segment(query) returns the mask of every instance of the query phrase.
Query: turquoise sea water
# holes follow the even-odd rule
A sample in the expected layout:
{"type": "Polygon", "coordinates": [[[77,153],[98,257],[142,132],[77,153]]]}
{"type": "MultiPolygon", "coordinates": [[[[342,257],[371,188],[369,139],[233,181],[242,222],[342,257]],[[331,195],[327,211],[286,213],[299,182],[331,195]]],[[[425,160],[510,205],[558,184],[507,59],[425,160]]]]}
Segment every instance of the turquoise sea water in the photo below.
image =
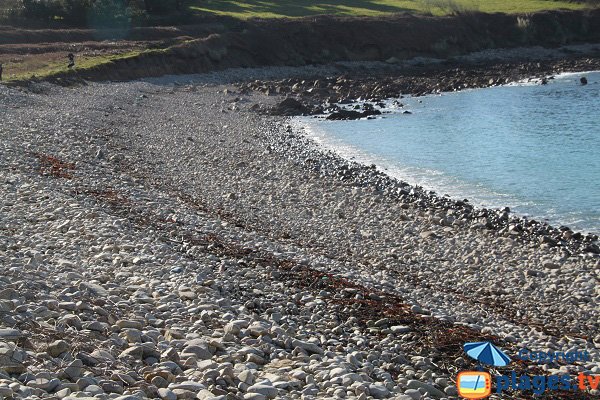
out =
{"type": "Polygon", "coordinates": [[[393,112],[375,120],[333,121],[306,119],[299,121],[315,139],[345,157],[369,164],[373,163],[395,177],[457,199],[467,198],[476,205],[488,207],[509,207],[516,213],[538,219],[546,219],[554,225],[567,225],[575,229],[596,233],[600,232],[600,72],[560,75],[546,85],[528,83],[413,98],[400,99],[404,106],[398,107],[389,102],[388,109],[393,112]],[[588,85],[583,86],[578,82],[581,76],[587,76],[588,85]],[[413,114],[402,114],[405,109],[413,114]]]}

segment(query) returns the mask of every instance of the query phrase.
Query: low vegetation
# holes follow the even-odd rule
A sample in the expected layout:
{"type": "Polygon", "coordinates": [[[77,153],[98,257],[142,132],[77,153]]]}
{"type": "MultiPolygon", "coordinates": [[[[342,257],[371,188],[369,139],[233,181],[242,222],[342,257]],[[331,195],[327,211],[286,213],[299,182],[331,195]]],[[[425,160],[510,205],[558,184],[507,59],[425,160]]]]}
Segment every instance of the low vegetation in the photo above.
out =
{"type": "Polygon", "coordinates": [[[174,24],[178,22],[186,22],[187,17],[192,15],[188,5],[182,0],[4,0],[0,0],[0,11],[5,22],[23,26],[76,27],[111,28],[134,25],[151,25],[163,22],[174,24]]]}
{"type": "Polygon", "coordinates": [[[401,12],[408,12],[438,15],[445,15],[476,11],[486,12],[521,13],[560,9],[578,9],[600,3],[600,0],[585,0],[581,1],[563,0],[335,0],[167,0],[0,0],[0,15],[6,22],[21,25],[69,26],[114,27],[129,25],[179,24],[190,22],[199,17],[209,15],[221,15],[244,19],[257,17],[264,18],[297,17],[325,14],[340,15],[378,15],[401,12]]]}
{"type": "Polygon", "coordinates": [[[562,0],[353,0],[331,1],[295,0],[195,0],[190,8],[198,12],[211,13],[245,19],[255,17],[264,18],[297,17],[324,14],[347,15],[355,16],[366,15],[375,16],[389,13],[406,12],[437,15],[446,15],[477,11],[492,13],[496,12],[511,13],[527,13],[545,10],[568,9],[580,9],[586,7],[584,3],[562,0]]]}
{"type": "Polygon", "coordinates": [[[21,62],[12,64],[6,64],[5,69],[11,72],[4,76],[4,81],[22,81],[37,78],[46,78],[58,75],[69,74],[75,75],[80,71],[89,69],[121,59],[133,58],[140,55],[143,51],[130,51],[125,53],[109,55],[95,55],[83,56],[76,58],[76,67],[70,70],[67,66],[67,62],[66,58],[62,59],[54,58],[44,58],[36,57],[28,58],[21,62]]]}

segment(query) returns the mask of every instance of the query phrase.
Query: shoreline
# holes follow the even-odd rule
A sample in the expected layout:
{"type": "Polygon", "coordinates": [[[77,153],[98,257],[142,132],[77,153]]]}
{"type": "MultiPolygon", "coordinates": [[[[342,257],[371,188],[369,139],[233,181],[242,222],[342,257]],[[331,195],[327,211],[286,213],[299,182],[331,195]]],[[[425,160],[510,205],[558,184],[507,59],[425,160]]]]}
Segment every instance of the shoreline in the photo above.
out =
{"type": "MultiPolygon", "coordinates": [[[[534,80],[551,79],[556,75],[566,72],[600,71],[600,45],[591,45],[578,55],[567,55],[563,53],[568,47],[556,50],[543,61],[533,61],[527,58],[519,59],[512,55],[510,50],[498,50],[490,55],[475,62],[469,60],[469,54],[454,61],[448,60],[432,64],[432,60],[408,61],[399,66],[379,63],[363,65],[359,64],[337,64],[339,73],[332,75],[310,73],[302,77],[294,77],[290,79],[260,80],[238,84],[242,93],[256,92],[272,96],[285,96],[289,101],[261,111],[275,115],[291,116],[331,114],[342,110],[336,104],[351,104],[360,100],[367,104],[369,109],[361,108],[362,114],[357,113],[337,119],[356,119],[378,114],[381,101],[389,99],[399,99],[403,96],[421,97],[425,95],[505,85],[526,80],[534,80]],[[375,114],[368,113],[375,110],[375,114]]],[[[518,54],[528,50],[524,47],[518,54]]]]}
{"type": "MultiPolygon", "coordinates": [[[[242,93],[252,91],[278,98],[285,96],[285,100],[270,107],[261,105],[255,109],[260,113],[289,116],[306,116],[325,117],[339,112],[342,108],[333,105],[330,97],[345,90],[350,90],[349,95],[342,99],[335,99],[346,105],[356,104],[361,105],[362,115],[357,114],[349,119],[370,117],[371,109],[378,113],[383,100],[400,99],[404,95],[415,97],[438,93],[439,85],[427,82],[415,93],[400,92],[396,97],[379,96],[365,99],[355,91],[352,95],[353,86],[369,92],[369,87],[376,86],[383,87],[381,91],[389,94],[390,90],[370,78],[362,78],[360,68],[353,66],[343,72],[343,81],[340,86],[340,78],[312,71],[305,78],[301,76],[290,79],[273,81],[264,80],[238,84],[242,93]],[[307,92],[306,87],[313,87],[327,75],[326,91],[307,92]],[[294,99],[295,103],[289,103],[287,99],[294,99]],[[333,82],[342,88],[332,85],[328,82],[333,82]]],[[[374,171],[372,167],[341,157],[347,163],[335,161],[336,169],[356,170],[358,175],[366,172],[374,175],[375,180],[380,179],[379,174],[383,174],[390,179],[384,179],[384,191],[397,191],[401,195],[394,194],[399,200],[411,202],[420,201],[426,206],[464,209],[465,206],[476,214],[486,228],[504,233],[508,230],[509,237],[522,237],[534,241],[539,240],[542,245],[563,247],[569,254],[592,253],[596,256],[600,256],[600,248],[598,244],[598,232],[574,231],[563,225],[556,226],[549,222],[539,221],[534,217],[518,216],[505,211],[506,207],[491,208],[475,207],[463,200],[451,199],[438,194],[431,195],[427,190],[421,187],[416,187],[400,178],[389,176],[383,171],[374,171]],[[419,195],[411,197],[412,191],[416,189],[419,195]],[[356,168],[355,164],[360,164],[361,168],[356,168]]],[[[556,75],[600,71],[600,58],[559,59],[544,66],[537,62],[523,61],[505,64],[487,60],[492,63],[484,67],[466,64],[466,73],[472,76],[483,69],[489,72],[482,78],[478,77],[471,85],[463,90],[500,86],[532,81],[556,75]],[[511,75],[511,78],[501,85],[495,84],[502,75],[511,75]],[[532,68],[536,71],[529,75],[532,68]]],[[[428,69],[414,71],[406,77],[396,78],[392,75],[391,91],[397,93],[399,87],[412,88],[416,77],[423,80],[430,79],[434,81],[448,71],[450,82],[457,71],[453,67],[449,69],[438,68],[428,72],[428,69]]],[[[380,67],[374,67],[375,75],[385,74],[380,67]]],[[[330,154],[326,150],[326,160],[330,154]]]]}
{"type": "Polygon", "coordinates": [[[412,187],[417,187],[427,192],[434,192],[438,197],[449,198],[455,202],[459,201],[471,203],[477,209],[489,209],[497,211],[501,211],[509,207],[511,216],[517,217],[519,221],[536,220],[545,223],[554,228],[568,227],[571,231],[585,236],[589,235],[596,236],[600,233],[600,228],[594,229],[579,228],[576,224],[567,223],[559,217],[544,216],[539,213],[524,212],[513,206],[507,201],[503,202],[497,198],[492,199],[493,194],[486,192],[485,194],[477,193],[478,189],[467,183],[467,188],[463,182],[459,182],[459,186],[464,189],[455,188],[453,183],[446,180],[441,184],[438,179],[431,183],[416,183],[415,177],[406,171],[406,167],[393,165],[393,162],[378,157],[351,145],[342,144],[339,139],[328,137],[328,133],[317,127],[318,132],[315,132],[315,127],[310,124],[310,120],[295,120],[291,123],[295,131],[305,135],[325,151],[332,151],[345,160],[358,163],[366,167],[377,165],[377,170],[400,182],[406,182],[412,187]]]}
{"type": "Polygon", "coordinates": [[[483,220],[477,224],[477,228],[496,231],[511,238],[517,238],[538,243],[543,246],[563,248],[565,256],[589,253],[600,259],[600,252],[598,248],[598,235],[594,232],[572,231],[563,226],[556,227],[547,222],[539,221],[533,217],[515,215],[505,207],[489,208],[474,206],[466,199],[460,200],[440,195],[423,187],[414,185],[401,179],[390,175],[384,171],[374,168],[375,164],[369,165],[346,158],[334,150],[326,148],[317,142],[310,136],[302,132],[303,128],[295,131],[300,136],[305,137],[310,144],[304,143],[309,146],[314,146],[314,151],[323,155],[322,163],[331,164],[331,174],[335,175],[343,170],[343,179],[351,182],[356,178],[364,179],[365,174],[369,176],[368,180],[376,183],[375,191],[383,193],[402,203],[416,203],[425,210],[443,208],[447,210],[458,210],[466,212],[465,218],[470,221],[483,220]],[[568,231],[571,238],[564,238],[564,231],[568,231]]]}
{"type": "MultiPolygon", "coordinates": [[[[366,167],[377,164],[378,170],[400,182],[407,182],[412,187],[416,186],[428,191],[435,191],[437,196],[451,199],[455,201],[474,200],[475,196],[466,195],[460,191],[437,186],[420,185],[399,171],[393,171],[395,167],[374,155],[366,153],[358,147],[342,143],[339,139],[335,139],[323,129],[319,128],[321,121],[328,119],[326,114],[321,115],[292,117],[292,125],[297,132],[306,131],[305,135],[317,142],[317,146],[323,147],[324,151],[333,151],[349,162],[357,162],[366,167]],[[313,118],[318,118],[320,122],[312,123],[313,118]],[[439,193],[453,193],[448,195],[439,193]]],[[[511,205],[511,213],[521,221],[530,220],[539,220],[555,229],[560,228],[564,233],[565,228],[570,228],[574,232],[586,236],[590,235],[597,237],[600,232],[599,228],[584,229],[564,222],[558,217],[552,217],[529,213],[514,212],[511,205]]],[[[507,204],[503,204],[499,201],[495,201],[493,205],[486,205],[483,199],[473,203],[478,210],[485,208],[500,211],[506,208],[507,204]]],[[[540,78],[527,78],[516,82],[512,82],[502,85],[507,87],[521,85],[540,85],[540,78]]],[[[556,78],[585,75],[593,73],[600,73],[600,70],[589,70],[580,72],[572,72],[566,71],[554,76],[556,78]]],[[[341,105],[349,110],[369,101],[361,100],[357,102],[341,105]]],[[[382,113],[374,118],[385,118],[390,115],[386,107],[381,107],[382,113]]],[[[442,92],[434,95],[452,94],[457,92],[442,92]]],[[[386,103],[399,100],[400,99],[387,99],[386,103]]],[[[402,113],[397,108],[393,113],[402,113]]],[[[372,117],[364,117],[360,119],[369,119],[372,117]]],[[[477,90],[482,88],[469,89],[468,90],[477,90]]],[[[417,99],[422,96],[415,96],[417,99]]]]}

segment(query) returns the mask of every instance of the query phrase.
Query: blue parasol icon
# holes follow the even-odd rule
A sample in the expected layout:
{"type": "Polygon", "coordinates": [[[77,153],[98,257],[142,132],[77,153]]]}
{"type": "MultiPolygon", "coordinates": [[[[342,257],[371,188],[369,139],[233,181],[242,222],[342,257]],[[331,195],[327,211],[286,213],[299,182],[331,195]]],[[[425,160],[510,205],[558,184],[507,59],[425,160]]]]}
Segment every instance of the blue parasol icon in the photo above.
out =
{"type": "Polygon", "coordinates": [[[474,359],[482,363],[499,367],[508,365],[511,361],[510,358],[497,347],[489,342],[474,342],[470,343],[465,343],[463,347],[467,354],[474,359]]]}

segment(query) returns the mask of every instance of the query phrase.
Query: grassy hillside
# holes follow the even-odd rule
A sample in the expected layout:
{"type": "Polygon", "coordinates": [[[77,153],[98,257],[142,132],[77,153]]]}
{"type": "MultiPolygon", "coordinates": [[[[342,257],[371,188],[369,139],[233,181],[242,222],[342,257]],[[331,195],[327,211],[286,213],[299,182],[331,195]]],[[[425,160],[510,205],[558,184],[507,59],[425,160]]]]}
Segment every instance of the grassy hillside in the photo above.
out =
{"type": "Polygon", "coordinates": [[[564,0],[324,0],[193,0],[190,7],[195,11],[229,16],[245,19],[255,17],[263,18],[296,17],[324,14],[347,15],[379,15],[387,13],[402,12],[429,13],[436,15],[452,14],[458,11],[479,11],[491,13],[497,12],[508,13],[527,13],[545,10],[566,9],[583,9],[583,4],[564,0]]]}
{"type": "MultiPolygon", "coordinates": [[[[242,19],[257,18],[299,17],[323,14],[354,16],[370,16],[403,12],[419,14],[445,15],[471,11],[478,11],[490,13],[528,13],[545,10],[568,9],[579,9],[584,7],[581,3],[568,0],[182,0],[193,14],[200,16],[199,21],[206,20],[201,16],[212,15],[219,15],[242,19]]],[[[67,73],[67,53],[74,52],[77,56],[77,72],[124,59],[134,58],[150,49],[164,48],[190,37],[203,37],[216,31],[212,28],[201,34],[182,32],[176,36],[171,35],[154,37],[120,37],[114,41],[103,41],[101,37],[90,37],[75,29],[67,28],[60,32],[66,37],[58,42],[56,38],[44,36],[44,31],[23,29],[20,34],[16,34],[12,27],[4,27],[5,31],[0,30],[0,63],[4,64],[4,80],[24,80],[34,75],[38,77],[67,73]]],[[[0,12],[14,5],[18,0],[0,0],[0,12]]],[[[353,24],[351,29],[344,28],[343,32],[363,34],[360,28],[353,24]]],[[[411,48],[420,37],[416,37],[410,44],[405,44],[405,48],[411,48]]],[[[422,32],[426,33],[436,29],[433,25],[422,32]]],[[[333,30],[330,34],[337,37],[339,32],[333,30]]],[[[271,50],[266,47],[260,51],[267,52],[271,50]]],[[[391,38],[390,42],[397,42],[396,38],[391,38]]],[[[180,29],[178,28],[155,28],[159,29],[180,29]]],[[[438,47],[448,45],[441,42],[438,47]]],[[[241,24],[253,23],[248,21],[241,24]]]]}
{"type": "MultiPolygon", "coordinates": [[[[374,16],[392,13],[407,12],[419,14],[445,15],[454,14],[459,12],[478,11],[489,13],[528,13],[549,10],[565,9],[574,10],[586,7],[586,2],[600,4],[600,0],[181,0],[182,8],[178,8],[179,16],[185,15],[189,17],[207,15],[220,15],[243,19],[262,18],[300,17],[325,14],[334,15],[359,16],[374,16]]],[[[125,0],[107,0],[107,4],[121,4],[120,10],[125,10],[122,4],[128,4],[132,10],[141,5],[142,9],[137,11],[144,13],[143,1],[137,0],[129,3],[125,0]]],[[[0,14],[20,4],[20,0],[0,0],[0,14]]],[[[165,23],[160,18],[168,17],[169,13],[165,12],[152,15],[145,25],[154,25],[154,23],[165,23]]],[[[171,0],[170,4],[174,4],[175,0],[171,0]]],[[[54,0],[58,4],[64,3],[54,0]]]]}
{"type": "MultiPolygon", "coordinates": [[[[228,16],[245,19],[254,17],[267,18],[290,17],[298,17],[322,14],[347,15],[379,15],[387,13],[403,12],[430,13],[436,15],[442,15],[451,14],[457,11],[472,11],[512,13],[526,13],[544,10],[567,9],[579,9],[583,8],[582,2],[569,0],[184,0],[194,12],[228,16]]],[[[14,7],[18,4],[18,0],[0,0],[0,11],[14,7]]]]}

